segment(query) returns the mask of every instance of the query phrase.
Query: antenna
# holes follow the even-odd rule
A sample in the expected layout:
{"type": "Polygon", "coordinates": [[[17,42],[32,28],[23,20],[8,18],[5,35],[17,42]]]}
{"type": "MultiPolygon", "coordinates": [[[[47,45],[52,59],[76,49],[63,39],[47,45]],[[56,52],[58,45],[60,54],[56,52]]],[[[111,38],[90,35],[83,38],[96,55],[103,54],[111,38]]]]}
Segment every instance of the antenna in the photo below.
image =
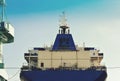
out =
{"type": "Polygon", "coordinates": [[[61,19],[60,20],[60,26],[67,26],[66,20],[67,21],[65,14],[65,12],[62,12],[62,15],[60,15],[61,19]]]}
{"type": "MultiPolygon", "coordinates": [[[[60,17],[60,22],[61,34],[66,34],[67,31],[69,34],[69,27],[67,26],[67,22],[65,21],[67,21],[66,17],[65,12],[62,12],[62,15],[60,16],[61,18],[60,17]],[[65,30],[68,29],[68,31],[65,30]]],[[[60,34],[60,31],[59,32],[60,34]]]]}

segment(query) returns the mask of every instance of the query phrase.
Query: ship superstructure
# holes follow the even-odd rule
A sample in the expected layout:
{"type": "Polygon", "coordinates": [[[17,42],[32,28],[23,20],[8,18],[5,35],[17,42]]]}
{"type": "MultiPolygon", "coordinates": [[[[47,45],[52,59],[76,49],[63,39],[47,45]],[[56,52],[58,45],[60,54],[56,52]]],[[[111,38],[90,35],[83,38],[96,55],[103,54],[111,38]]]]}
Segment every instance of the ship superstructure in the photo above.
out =
{"type": "Polygon", "coordinates": [[[1,11],[0,20],[0,81],[7,81],[8,80],[8,76],[4,68],[3,56],[2,51],[2,44],[6,44],[11,43],[14,41],[14,29],[10,23],[8,22],[7,21],[5,17],[6,17],[5,14],[5,7],[6,5],[5,0],[0,0],[0,7],[1,11]]]}
{"type": "Polygon", "coordinates": [[[23,65],[22,69],[21,67],[21,71],[20,75],[21,81],[105,81],[107,76],[106,69],[107,68],[103,65],[101,65],[101,62],[103,58],[103,53],[100,53],[99,50],[98,50],[93,47],[88,47],[82,46],[84,47],[79,47],[76,45],[75,44],[71,34],[70,35],[70,30],[66,22],[65,14],[63,13],[62,17],[61,15],[61,20],[59,32],[56,37],[54,44],[50,47],[36,47],[28,51],[28,53],[25,53],[24,56],[28,64],[27,66],[23,65]]]}

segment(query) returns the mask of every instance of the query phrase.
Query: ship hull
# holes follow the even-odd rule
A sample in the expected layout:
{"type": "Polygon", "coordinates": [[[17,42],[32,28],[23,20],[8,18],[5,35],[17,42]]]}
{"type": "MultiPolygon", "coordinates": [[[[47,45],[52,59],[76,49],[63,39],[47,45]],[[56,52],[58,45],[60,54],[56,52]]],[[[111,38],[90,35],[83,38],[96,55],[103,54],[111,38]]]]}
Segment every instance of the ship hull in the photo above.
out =
{"type": "Polygon", "coordinates": [[[20,75],[21,81],[105,81],[107,76],[107,75],[106,71],[98,70],[99,71],[95,70],[91,70],[92,69],[88,70],[40,70],[26,71],[21,71],[20,75]]]}

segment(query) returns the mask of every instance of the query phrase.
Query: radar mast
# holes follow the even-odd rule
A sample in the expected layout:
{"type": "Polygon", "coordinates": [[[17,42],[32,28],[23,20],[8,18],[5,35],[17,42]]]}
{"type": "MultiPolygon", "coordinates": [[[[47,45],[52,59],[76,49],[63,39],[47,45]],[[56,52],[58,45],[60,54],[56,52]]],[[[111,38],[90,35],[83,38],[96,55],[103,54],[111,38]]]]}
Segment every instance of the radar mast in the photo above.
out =
{"type": "Polygon", "coordinates": [[[65,50],[69,51],[67,50],[76,51],[76,47],[75,46],[74,41],[71,34],[68,32],[70,32],[69,27],[68,27],[66,22],[67,20],[65,14],[65,12],[63,12],[61,16],[60,22],[60,26],[59,29],[60,27],[59,34],[57,34],[55,41],[53,46],[52,51],[67,51],[65,50]]]}
{"type": "Polygon", "coordinates": [[[69,27],[67,25],[67,21],[66,16],[64,11],[61,16],[60,23],[60,32],[58,33],[65,34],[69,33],[69,27]]]}

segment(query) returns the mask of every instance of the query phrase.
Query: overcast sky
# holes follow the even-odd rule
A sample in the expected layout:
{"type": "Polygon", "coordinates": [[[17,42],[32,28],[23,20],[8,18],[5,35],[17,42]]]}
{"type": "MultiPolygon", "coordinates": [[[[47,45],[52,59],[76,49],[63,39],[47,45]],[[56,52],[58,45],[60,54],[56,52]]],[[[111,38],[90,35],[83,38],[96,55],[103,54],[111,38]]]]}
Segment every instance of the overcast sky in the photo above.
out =
{"type": "Polygon", "coordinates": [[[19,68],[26,62],[24,59],[24,53],[26,52],[33,47],[41,47],[45,45],[46,45],[50,46],[54,41],[59,28],[59,15],[64,11],[66,12],[67,20],[69,26],[75,42],[76,45],[82,46],[82,45],[84,41],[86,46],[96,47],[96,48],[102,50],[100,51],[104,53],[104,59],[102,63],[103,64],[105,64],[108,68],[108,77],[107,81],[119,81],[120,69],[120,68],[109,68],[112,67],[120,67],[120,56],[119,52],[120,48],[120,0],[8,0],[6,1],[7,5],[7,9],[6,7],[8,21],[14,26],[15,30],[15,39],[14,43],[4,45],[4,59],[8,74],[9,74],[10,81],[20,81],[19,78],[19,69],[11,69],[8,67],[15,67],[19,68]],[[13,77],[12,77],[15,73],[16,75],[17,76],[13,77]]]}

